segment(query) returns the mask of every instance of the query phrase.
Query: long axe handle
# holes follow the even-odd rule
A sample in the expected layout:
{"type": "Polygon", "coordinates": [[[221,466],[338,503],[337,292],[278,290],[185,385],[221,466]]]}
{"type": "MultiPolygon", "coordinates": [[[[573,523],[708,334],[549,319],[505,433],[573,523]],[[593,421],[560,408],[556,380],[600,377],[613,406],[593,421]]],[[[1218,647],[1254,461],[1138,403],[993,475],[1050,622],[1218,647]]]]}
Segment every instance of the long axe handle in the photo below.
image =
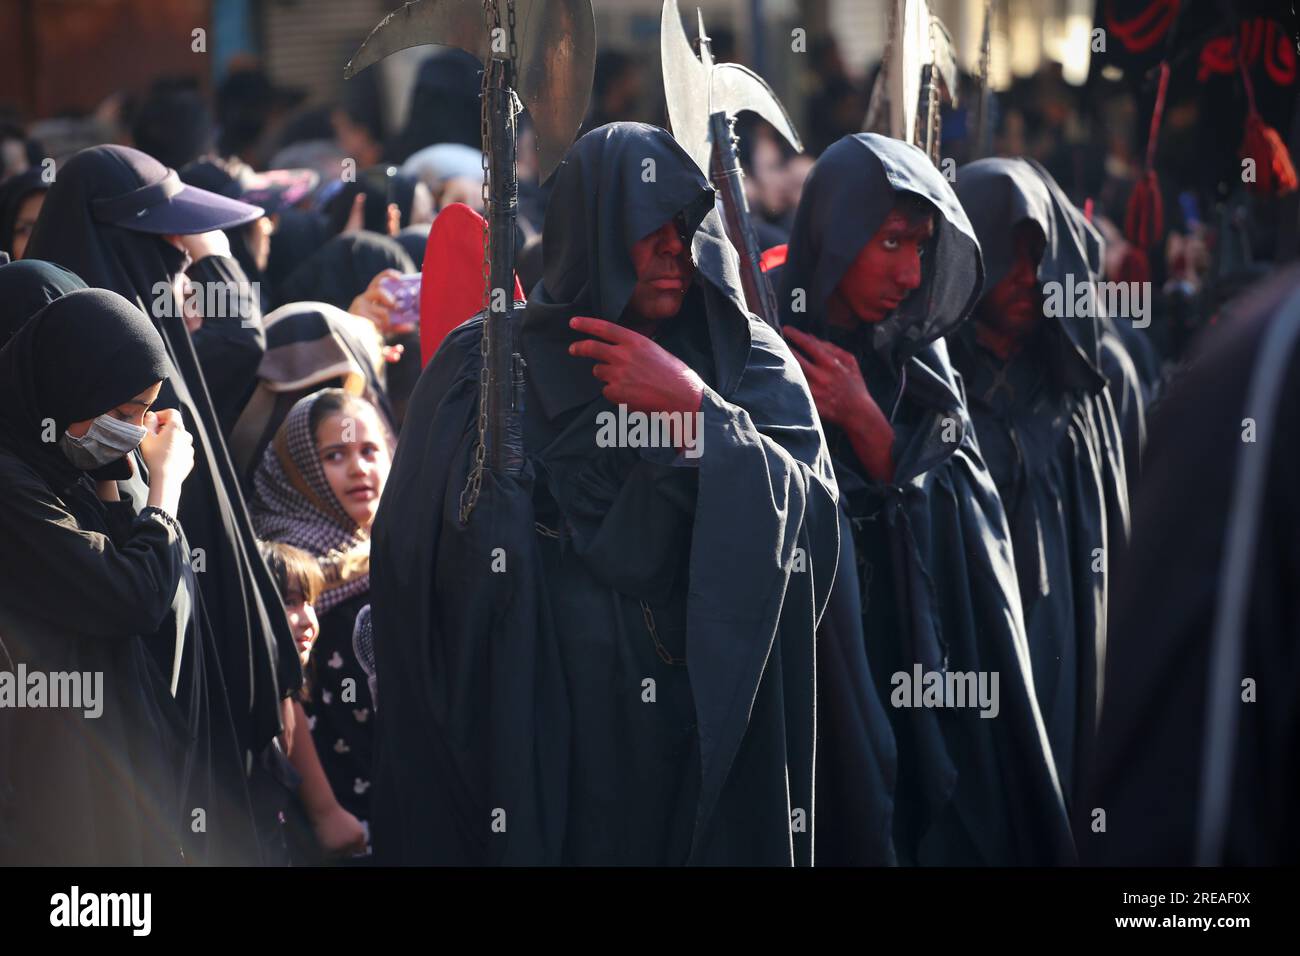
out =
{"type": "Polygon", "coordinates": [[[711,178],[722,199],[726,231],[741,260],[741,277],[742,287],[749,309],[774,328],[780,328],[776,298],[769,279],[761,267],[761,250],[750,219],[750,213],[743,186],[744,178],[732,131],[732,120],[722,111],[710,115],[712,147],[711,178]]]}
{"type": "Polygon", "coordinates": [[[515,354],[514,303],[515,228],[517,212],[516,156],[517,140],[514,93],[510,87],[508,60],[495,57],[488,60],[488,108],[492,123],[491,146],[488,154],[490,207],[487,213],[490,243],[489,302],[485,333],[489,352],[489,379],[487,422],[487,464],[496,473],[516,472],[521,465],[520,449],[514,448],[518,441],[520,397],[518,383],[521,374],[515,354]]]}

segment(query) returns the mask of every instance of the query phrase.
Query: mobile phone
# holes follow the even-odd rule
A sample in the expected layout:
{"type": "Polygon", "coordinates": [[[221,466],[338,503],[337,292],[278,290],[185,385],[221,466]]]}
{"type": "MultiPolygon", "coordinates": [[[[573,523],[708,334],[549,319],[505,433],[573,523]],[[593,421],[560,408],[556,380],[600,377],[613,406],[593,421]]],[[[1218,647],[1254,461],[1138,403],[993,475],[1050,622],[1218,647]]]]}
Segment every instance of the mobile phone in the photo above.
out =
{"type": "Polygon", "coordinates": [[[380,288],[392,296],[396,304],[390,311],[390,326],[419,326],[419,308],[422,273],[411,273],[393,277],[385,277],[380,280],[380,288]]]}

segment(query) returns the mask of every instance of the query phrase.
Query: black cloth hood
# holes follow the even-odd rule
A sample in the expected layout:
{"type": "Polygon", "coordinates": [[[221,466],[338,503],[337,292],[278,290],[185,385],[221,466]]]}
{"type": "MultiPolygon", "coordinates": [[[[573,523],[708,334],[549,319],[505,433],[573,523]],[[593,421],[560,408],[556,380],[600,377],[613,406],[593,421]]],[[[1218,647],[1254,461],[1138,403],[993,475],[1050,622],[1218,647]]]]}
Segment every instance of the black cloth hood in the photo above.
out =
{"type": "Polygon", "coordinates": [[[361,231],[335,236],[304,260],[284,281],[278,289],[278,298],[283,303],[302,301],[323,301],[345,310],[379,272],[390,268],[404,274],[415,272],[415,267],[410,257],[395,239],[372,232],[361,231]]]}
{"type": "Polygon", "coordinates": [[[895,369],[930,343],[952,332],[973,311],[983,279],[983,264],[974,231],[952,188],[921,150],[903,142],[873,133],[860,133],[841,138],[818,159],[805,184],[789,242],[781,293],[781,322],[826,338],[825,315],[827,301],[857,256],[882,225],[900,193],[908,191],[926,200],[936,209],[935,230],[924,251],[921,284],[884,320],[870,327],[872,348],[895,369]]]}
{"type": "Polygon", "coordinates": [[[734,388],[747,359],[750,345],[748,315],[740,285],[738,260],[715,209],[713,189],[693,161],[666,130],[641,123],[611,123],[581,136],[556,173],[544,229],[543,278],[531,292],[521,328],[520,343],[532,379],[548,416],[596,398],[602,386],[592,375],[574,374],[567,346],[584,337],[567,326],[570,317],[583,314],[618,323],[638,281],[630,254],[632,245],[681,213],[690,234],[695,277],[680,310],[686,315],[703,307],[706,313],[718,376],[717,388],[724,397],[734,388]]]}
{"type": "MultiPolygon", "coordinates": [[[[141,310],[152,315],[151,305],[157,294],[156,283],[169,283],[184,265],[184,255],[159,235],[139,232],[96,219],[93,206],[98,200],[121,197],[149,184],[126,156],[124,147],[102,146],[81,151],[68,160],[49,191],[24,255],[56,262],[80,276],[89,286],[110,289],[137,303],[141,310]]],[[[150,160],[165,176],[166,168],[150,160]]]]}
{"type": "Polygon", "coordinates": [[[85,284],[73,273],[55,264],[38,260],[26,259],[0,265],[0,347],[4,346],[15,333],[35,314],[57,298],[75,290],[87,288],[85,284]]]}
{"type": "MultiPolygon", "coordinates": [[[[986,271],[985,292],[992,289],[1009,271],[1013,256],[1013,229],[1028,219],[1039,227],[1046,241],[1036,274],[1040,284],[1060,283],[1065,305],[1072,307],[1076,296],[1071,290],[1099,277],[1105,242],[1064,193],[1048,171],[1032,159],[995,157],[978,160],[959,168],[955,191],[966,211],[982,249],[986,271]]],[[[1095,315],[1058,318],[1061,328],[1095,370],[1099,363],[1100,318],[1095,315]]],[[[1094,313],[1100,303],[1094,298],[1094,313]]]]}
{"type": "Polygon", "coordinates": [[[51,418],[59,435],[72,423],[95,418],[168,377],[169,364],[163,341],[146,316],[119,295],[103,289],[80,289],[59,297],[35,314],[0,352],[0,443],[37,469],[51,484],[70,483],[79,474],[54,443],[46,440],[44,421],[51,418]]]}

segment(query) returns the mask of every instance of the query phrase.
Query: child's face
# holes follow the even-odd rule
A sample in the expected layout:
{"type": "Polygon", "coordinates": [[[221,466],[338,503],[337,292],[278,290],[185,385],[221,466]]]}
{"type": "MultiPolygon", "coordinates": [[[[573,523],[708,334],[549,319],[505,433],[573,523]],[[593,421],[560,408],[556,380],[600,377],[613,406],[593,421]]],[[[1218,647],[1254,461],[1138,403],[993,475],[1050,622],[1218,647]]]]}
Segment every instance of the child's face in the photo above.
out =
{"type": "Polygon", "coordinates": [[[391,456],[381,427],[373,411],[368,406],[354,405],[321,421],[317,429],[316,441],[325,476],[335,496],[347,514],[363,529],[368,531],[373,523],[391,462],[391,456]]]}
{"type": "Polygon", "coordinates": [[[316,614],[311,603],[305,601],[301,593],[290,593],[285,608],[302,665],[307,664],[312,646],[319,633],[319,626],[316,614]]]}

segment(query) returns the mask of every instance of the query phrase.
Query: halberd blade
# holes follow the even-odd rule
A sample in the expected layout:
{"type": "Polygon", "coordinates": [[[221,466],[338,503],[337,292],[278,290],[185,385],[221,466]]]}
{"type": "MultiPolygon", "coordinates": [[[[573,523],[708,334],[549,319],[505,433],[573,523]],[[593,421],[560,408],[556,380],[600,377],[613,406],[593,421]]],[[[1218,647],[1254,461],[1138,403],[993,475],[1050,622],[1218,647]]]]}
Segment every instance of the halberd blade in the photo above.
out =
{"type": "MultiPolygon", "coordinates": [[[[589,0],[516,0],[516,94],[529,112],[537,132],[539,175],[544,180],[558,166],[580,127],[586,113],[594,74],[596,46],[594,15],[589,0]]],[[[484,19],[481,0],[412,0],[383,19],[371,32],[345,68],[345,79],[399,50],[431,44],[459,47],[485,62],[494,52],[484,19]]]]}

